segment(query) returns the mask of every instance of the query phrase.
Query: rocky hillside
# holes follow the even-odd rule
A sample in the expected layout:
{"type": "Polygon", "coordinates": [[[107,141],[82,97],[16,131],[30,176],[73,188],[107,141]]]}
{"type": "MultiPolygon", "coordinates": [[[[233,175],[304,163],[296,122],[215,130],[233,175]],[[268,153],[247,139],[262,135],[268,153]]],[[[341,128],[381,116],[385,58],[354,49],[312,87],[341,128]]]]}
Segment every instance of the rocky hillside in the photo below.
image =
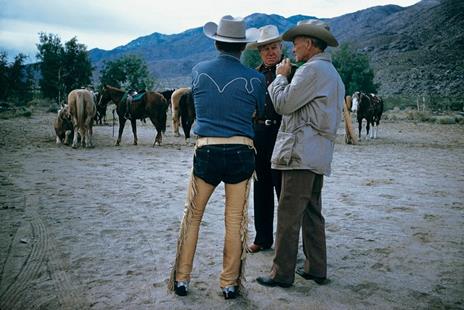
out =
{"type": "Polygon", "coordinates": [[[376,7],[335,18],[331,20],[335,33],[341,40],[368,54],[376,75],[376,81],[381,84],[380,93],[389,95],[398,94],[409,94],[447,96],[463,96],[464,92],[464,1],[458,0],[425,0],[413,6],[404,9],[393,6],[376,7]]]}
{"type": "MultiPolygon", "coordinates": [[[[374,7],[330,19],[326,19],[340,43],[347,43],[359,50],[368,54],[375,72],[375,78],[380,87],[379,93],[383,95],[411,95],[464,96],[464,59],[463,55],[464,41],[464,0],[424,0],[414,5],[406,8],[392,5],[374,7]]],[[[205,37],[202,32],[202,26],[178,34],[168,35],[157,33],[138,38],[128,44],[109,51],[94,49],[89,52],[97,75],[104,61],[114,59],[130,53],[142,56],[146,61],[150,70],[159,80],[175,80],[182,84],[187,84],[192,66],[202,60],[213,57],[216,53],[211,40],[205,37]]],[[[300,20],[310,18],[309,16],[298,15],[287,18],[275,14],[269,15],[256,13],[246,17],[247,26],[258,27],[267,24],[276,24],[281,32],[293,26],[300,20]]]]}

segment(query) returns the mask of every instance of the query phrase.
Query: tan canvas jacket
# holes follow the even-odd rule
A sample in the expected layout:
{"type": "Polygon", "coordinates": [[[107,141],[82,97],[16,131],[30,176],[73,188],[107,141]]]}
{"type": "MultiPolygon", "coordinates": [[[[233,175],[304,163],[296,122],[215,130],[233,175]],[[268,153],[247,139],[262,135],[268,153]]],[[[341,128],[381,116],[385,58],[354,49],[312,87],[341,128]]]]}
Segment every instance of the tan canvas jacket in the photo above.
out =
{"type": "Polygon", "coordinates": [[[330,175],[336,133],[340,123],[345,91],[344,85],[338,73],[332,64],[330,55],[324,52],[314,56],[298,68],[290,84],[285,77],[280,75],[269,85],[268,90],[276,112],[283,116],[271,161],[272,168],[282,170],[299,169],[310,170],[319,174],[330,175]]]}

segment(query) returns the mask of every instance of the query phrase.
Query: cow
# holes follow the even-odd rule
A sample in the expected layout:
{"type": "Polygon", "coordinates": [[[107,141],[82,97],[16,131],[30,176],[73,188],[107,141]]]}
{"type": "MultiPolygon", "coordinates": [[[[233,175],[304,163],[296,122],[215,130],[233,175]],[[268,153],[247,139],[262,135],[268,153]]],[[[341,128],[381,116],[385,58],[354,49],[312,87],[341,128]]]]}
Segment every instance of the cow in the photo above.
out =
{"type": "Polygon", "coordinates": [[[92,92],[86,89],[75,89],[70,92],[68,96],[68,103],[67,110],[71,118],[74,129],[74,134],[72,146],[74,148],[78,148],[78,134],[80,134],[82,145],[89,148],[93,147],[92,140],[92,129],[93,123],[96,113],[96,106],[94,101],[92,92]]]}

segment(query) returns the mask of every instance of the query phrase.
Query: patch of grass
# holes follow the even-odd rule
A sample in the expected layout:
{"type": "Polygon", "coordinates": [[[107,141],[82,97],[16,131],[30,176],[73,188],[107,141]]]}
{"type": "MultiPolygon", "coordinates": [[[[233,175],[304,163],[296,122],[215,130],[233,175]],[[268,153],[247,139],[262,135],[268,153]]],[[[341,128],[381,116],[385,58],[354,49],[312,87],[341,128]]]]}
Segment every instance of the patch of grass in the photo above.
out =
{"type": "Polygon", "coordinates": [[[383,96],[384,104],[384,110],[390,110],[396,108],[404,109],[413,108],[424,111],[428,110],[433,112],[454,111],[464,111],[464,96],[457,96],[449,97],[441,96],[419,95],[398,95],[394,96],[383,96]]]}
{"type": "Polygon", "coordinates": [[[435,123],[442,124],[454,124],[456,123],[456,119],[454,116],[444,115],[438,115],[440,116],[435,116],[432,118],[435,123]]]}
{"type": "Polygon", "coordinates": [[[430,111],[422,111],[412,110],[408,110],[407,112],[406,110],[407,119],[416,121],[425,122],[431,121],[432,117],[432,115],[430,111]]]}
{"type": "Polygon", "coordinates": [[[19,117],[31,117],[32,115],[32,111],[31,109],[27,107],[22,106],[20,107],[12,107],[8,109],[0,111],[0,119],[9,119],[19,117]]]}

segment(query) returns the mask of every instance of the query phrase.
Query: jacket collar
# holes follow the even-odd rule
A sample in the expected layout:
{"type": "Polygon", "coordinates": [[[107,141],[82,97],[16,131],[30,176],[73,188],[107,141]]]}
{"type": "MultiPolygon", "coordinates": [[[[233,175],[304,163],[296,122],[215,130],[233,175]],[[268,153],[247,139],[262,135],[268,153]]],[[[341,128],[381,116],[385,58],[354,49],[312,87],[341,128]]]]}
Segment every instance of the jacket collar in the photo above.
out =
{"type": "Polygon", "coordinates": [[[326,52],[321,52],[311,57],[307,62],[309,62],[315,60],[321,60],[325,61],[332,62],[332,59],[330,54],[326,52]]]}
{"type": "Polygon", "coordinates": [[[217,57],[231,58],[240,62],[240,57],[241,53],[231,53],[220,51],[219,56],[217,57]]]}

